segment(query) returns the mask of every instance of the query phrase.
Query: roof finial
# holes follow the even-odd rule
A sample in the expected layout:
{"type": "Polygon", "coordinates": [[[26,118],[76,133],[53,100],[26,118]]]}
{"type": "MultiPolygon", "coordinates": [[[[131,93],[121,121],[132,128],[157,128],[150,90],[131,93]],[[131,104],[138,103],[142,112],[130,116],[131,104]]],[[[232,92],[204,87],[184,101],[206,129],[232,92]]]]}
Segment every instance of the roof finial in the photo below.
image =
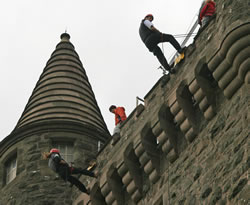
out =
{"type": "Polygon", "coordinates": [[[65,33],[61,34],[61,36],[60,36],[62,41],[69,41],[70,37],[70,36],[67,32],[66,34],[67,30],[66,29],[65,33]]]}

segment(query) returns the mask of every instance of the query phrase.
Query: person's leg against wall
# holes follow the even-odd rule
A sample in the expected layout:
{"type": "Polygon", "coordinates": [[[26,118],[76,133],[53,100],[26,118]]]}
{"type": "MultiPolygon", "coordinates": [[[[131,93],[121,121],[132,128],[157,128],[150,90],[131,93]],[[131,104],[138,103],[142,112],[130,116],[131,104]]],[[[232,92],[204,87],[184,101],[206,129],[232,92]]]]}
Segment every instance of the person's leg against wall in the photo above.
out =
{"type": "Polygon", "coordinates": [[[162,34],[162,37],[161,42],[169,42],[178,52],[180,51],[181,53],[181,47],[177,40],[172,36],[174,35],[166,34],[162,34]]]}
{"type": "Polygon", "coordinates": [[[114,129],[113,134],[120,133],[120,122],[119,125],[118,123],[114,129]]]}
{"type": "Polygon", "coordinates": [[[161,64],[166,70],[170,70],[170,67],[166,59],[159,46],[157,46],[152,50],[154,51],[152,51],[155,56],[156,56],[158,60],[161,64]]]}
{"type": "Polygon", "coordinates": [[[77,168],[73,168],[71,173],[74,174],[80,174],[80,173],[87,176],[94,177],[95,177],[95,176],[94,172],[90,171],[86,169],[77,168]]]}
{"type": "Polygon", "coordinates": [[[72,184],[76,186],[79,190],[85,193],[88,193],[86,188],[78,179],[73,176],[69,175],[67,178],[67,182],[68,181],[72,184]]]}

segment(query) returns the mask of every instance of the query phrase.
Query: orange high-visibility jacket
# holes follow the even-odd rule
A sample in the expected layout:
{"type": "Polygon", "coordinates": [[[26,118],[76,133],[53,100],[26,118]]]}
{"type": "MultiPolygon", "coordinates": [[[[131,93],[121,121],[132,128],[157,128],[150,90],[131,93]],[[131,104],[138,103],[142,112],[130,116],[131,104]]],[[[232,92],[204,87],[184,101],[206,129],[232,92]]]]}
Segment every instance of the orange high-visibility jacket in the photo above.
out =
{"type": "Polygon", "coordinates": [[[115,118],[115,125],[116,125],[123,121],[127,119],[127,117],[125,113],[125,108],[123,107],[118,107],[114,110],[115,118]]]}

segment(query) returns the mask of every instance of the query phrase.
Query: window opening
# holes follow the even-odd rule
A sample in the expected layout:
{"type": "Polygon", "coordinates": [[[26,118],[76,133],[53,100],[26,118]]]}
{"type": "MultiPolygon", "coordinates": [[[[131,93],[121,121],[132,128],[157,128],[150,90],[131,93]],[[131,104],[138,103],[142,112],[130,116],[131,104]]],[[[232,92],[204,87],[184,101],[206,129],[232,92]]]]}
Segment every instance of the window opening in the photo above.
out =
{"type": "Polygon", "coordinates": [[[10,183],[16,176],[17,159],[16,157],[15,157],[13,158],[11,158],[8,162],[7,160],[6,167],[6,184],[10,183]]]}
{"type": "Polygon", "coordinates": [[[97,148],[98,153],[99,152],[103,146],[105,144],[100,141],[98,141],[97,148]]]}
{"type": "Polygon", "coordinates": [[[73,144],[69,143],[59,143],[55,144],[55,146],[58,150],[59,148],[60,154],[65,161],[69,163],[73,162],[74,161],[73,156],[73,144]]]}

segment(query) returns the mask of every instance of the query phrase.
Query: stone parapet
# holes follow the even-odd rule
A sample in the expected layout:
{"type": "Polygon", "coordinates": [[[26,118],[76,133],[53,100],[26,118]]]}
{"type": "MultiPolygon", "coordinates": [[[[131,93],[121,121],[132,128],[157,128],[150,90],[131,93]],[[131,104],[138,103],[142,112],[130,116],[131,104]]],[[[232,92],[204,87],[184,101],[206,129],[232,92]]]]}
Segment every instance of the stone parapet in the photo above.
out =
{"type": "MultiPolygon", "coordinates": [[[[149,205],[186,204],[250,204],[248,181],[249,158],[248,149],[249,130],[247,125],[249,121],[247,111],[249,107],[248,102],[249,95],[250,41],[250,24],[248,16],[236,19],[227,17],[223,25],[218,25],[226,11],[221,11],[226,7],[232,12],[238,12],[233,6],[236,2],[226,2],[218,1],[218,14],[210,23],[206,29],[201,32],[192,45],[187,48],[185,60],[177,66],[177,74],[169,76],[163,76],[154,86],[145,97],[145,103],[138,116],[137,108],[132,112],[127,121],[122,127],[119,141],[114,144],[107,143],[104,149],[98,154],[98,169],[102,177],[95,182],[99,185],[105,204],[145,204],[149,205]],[[113,193],[114,189],[120,189],[120,195],[113,193]],[[119,185],[112,189],[111,182],[119,185]],[[117,174],[110,175],[110,169],[117,174]],[[222,33],[216,32],[217,27],[222,33]],[[100,179],[103,183],[98,183],[100,179]]],[[[90,196],[89,204],[95,205],[95,195],[90,196]]],[[[239,11],[247,2],[238,0],[239,11]]]]}

